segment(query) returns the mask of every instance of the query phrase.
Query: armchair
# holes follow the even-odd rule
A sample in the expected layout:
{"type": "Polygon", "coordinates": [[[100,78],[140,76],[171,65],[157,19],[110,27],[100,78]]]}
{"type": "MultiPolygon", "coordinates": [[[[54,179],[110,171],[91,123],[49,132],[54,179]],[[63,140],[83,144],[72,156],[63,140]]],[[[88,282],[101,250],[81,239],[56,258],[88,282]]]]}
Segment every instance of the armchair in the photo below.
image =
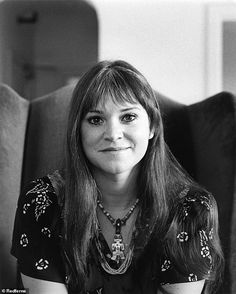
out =
{"type": "MultiPolygon", "coordinates": [[[[226,267],[223,287],[219,290],[218,294],[231,294],[236,293],[236,199],[235,191],[236,159],[236,128],[235,113],[236,99],[231,93],[223,92],[203,101],[187,106],[158,94],[163,115],[166,141],[173,153],[190,174],[194,178],[214,194],[218,204],[220,224],[220,234],[226,261],[226,267]]],[[[26,182],[46,174],[60,167],[62,163],[63,143],[67,111],[73,87],[69,86],[60,89],[43,97],[37,98],[30,102],[21,97],[6,85],[0,85],[0,92],[0,234],[0,287],[17,287],[16,262],[10,255],[11,237],[17,200],[21,188],[26,182]]]]}

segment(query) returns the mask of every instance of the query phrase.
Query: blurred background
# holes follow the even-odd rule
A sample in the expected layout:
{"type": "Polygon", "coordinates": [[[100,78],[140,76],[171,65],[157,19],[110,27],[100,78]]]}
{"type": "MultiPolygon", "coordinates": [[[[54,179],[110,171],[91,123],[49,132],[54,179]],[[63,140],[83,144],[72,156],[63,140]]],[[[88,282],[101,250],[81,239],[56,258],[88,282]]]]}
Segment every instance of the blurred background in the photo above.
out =
{"type": "Polygon", "coordinates": [[[22,96],[30,100],[48,93],[68,84],[73,83],[92,65],[99,60],[108,59],[123,59],[129,62],[139,69],[147,78],[154,89],[171,98],[185,104],[189,104],[200,101],[212,95],[224,90],[236,93],[236,1],[228,0],[209,1],[205,0],[192,1],[134,0],[94,0],[88,1],[72,0],[0,0],[0,82],[6,83],[14,89],[22,96]]]}

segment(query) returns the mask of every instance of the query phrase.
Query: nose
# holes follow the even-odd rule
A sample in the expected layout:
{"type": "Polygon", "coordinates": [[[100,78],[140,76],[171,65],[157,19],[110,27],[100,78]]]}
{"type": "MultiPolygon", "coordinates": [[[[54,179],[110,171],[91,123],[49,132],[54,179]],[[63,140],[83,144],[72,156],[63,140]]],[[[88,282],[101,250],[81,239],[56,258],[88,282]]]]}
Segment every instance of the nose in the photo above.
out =
{"type": "Polygon", "coordinates": [[[117,121],[111,121],[107,123],[104,133],[104,139],[108,141],[114,142],[122,138],[123,136],[123,129],[121,123],[117,121]]]}

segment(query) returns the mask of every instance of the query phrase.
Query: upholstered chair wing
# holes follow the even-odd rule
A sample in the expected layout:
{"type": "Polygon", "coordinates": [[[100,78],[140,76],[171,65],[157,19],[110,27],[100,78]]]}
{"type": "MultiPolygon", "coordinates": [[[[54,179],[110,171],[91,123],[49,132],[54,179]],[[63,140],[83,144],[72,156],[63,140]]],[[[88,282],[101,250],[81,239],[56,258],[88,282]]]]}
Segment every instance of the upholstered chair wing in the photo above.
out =
{"type": "Polygon", "coordinates": [[[13,287],[16,285],[16,261],[9,253],[11,242],[12,229],[14,221],[14,216],[18,197],[20,192],[21,185],[25,140],[29,109],[30,103],[21,97],[14,91],[6,85],[0,85],[0,288],[4,286],[13,287]]]}
{"type": "Polygon", "coordinates": [[[169,109],[164,109],[164,116],[166,131],[166,140],[171,150],[192,177],[213,193],[218,205],[220,228],[220,234],[223,250],[226,260],[226,264],[224,278],[224,284],[219,293],[224,294],[231,294],[236,293],[236,194],[235,190],[236,162],[236,119],[235,115],[236,105],[236,98],[232,93],[222,92],[207,99],[188,106],[176,107],[172,114],[169,109]]]}
{"type": "Polygon", "coordinates": [[[72,95],[73,87],[64,87],[59,90],[44,96],[35,99],[30,103],[29,116],[27,127],[27,134],[25,140],[25,150],[24,163],[22,171],[22,185],[24,186],[28,182],[38,177],[44,176],[46,174],[52,172],[56,169],[59,169],[63,164],[64,143],[68,109],[70,101],[72,95]]]}

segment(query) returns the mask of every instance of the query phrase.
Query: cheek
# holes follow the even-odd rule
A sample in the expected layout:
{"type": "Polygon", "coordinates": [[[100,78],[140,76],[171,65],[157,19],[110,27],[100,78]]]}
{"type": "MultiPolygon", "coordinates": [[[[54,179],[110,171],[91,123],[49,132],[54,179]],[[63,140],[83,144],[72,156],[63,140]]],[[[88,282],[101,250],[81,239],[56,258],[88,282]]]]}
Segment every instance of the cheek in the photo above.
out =
{"type": "Polygon", "coordinates": [[[82,126],[81,131],[81,138],[82,144],[85,154],[89,153],[94,149],[95,149],[99,141],[100,135],[100,133],[98,129],[90,128],[86,126],[82,126]]]}
{"type": "Polygon", "coordinates": [[[81,132],[81,135],[82,147],[85,155],[88,160],[91,161],[94,156],[93,154],[94,148],[93,137],[92,139],[90,134],[89,136],[86,132],[81,132]]]}
{"type": "Polygon", "coordinates": [[[148,141],[151,132],[150,131],[150,125],[148,120],[144,120],[143,122],[139,124],[139,125],[136,129],[135,131],[136,135],[139,140],[148,141]]]}
{"type": "Polygon", "coordinates": [[[82,124],[81,131],[81,140],[83,149],[86,155],[87,155],[87,153],[89,149],[92,144],[93,138],[92,139],[91,134],[89,130],[83,125],[82,124]]]}
{"type": "Polygon", "coordinates": [[[150,134],[149,126],[147,123],[145,127],[145,125],[140,125],[138,129],[134,130],[134,132],[132,132],[132,136],[134,143],[137,146],[135,147],[141,151],[139,152],[145,152],[148,146],[149,142],[150,134]]]}

